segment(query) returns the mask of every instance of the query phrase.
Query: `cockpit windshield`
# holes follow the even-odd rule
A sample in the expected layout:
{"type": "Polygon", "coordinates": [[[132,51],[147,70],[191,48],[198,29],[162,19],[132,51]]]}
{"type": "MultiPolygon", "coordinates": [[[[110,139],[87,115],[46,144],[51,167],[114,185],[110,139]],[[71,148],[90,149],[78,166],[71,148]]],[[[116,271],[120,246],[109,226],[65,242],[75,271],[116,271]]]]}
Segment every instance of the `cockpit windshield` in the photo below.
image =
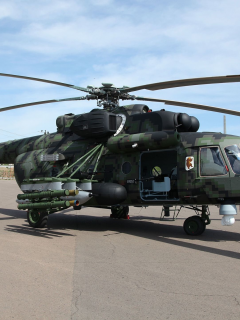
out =
{"type": "Polygon", "coordinates": [[[224,162],[220,152],[219,147],[215,146],[217,147],[205,147],[201,148],[200,153],[200,172],[201,176],[216,176],[223,175],[227,174],[227,170],[224,162]]]}
{"type": "Polygon", "coordinates": [[[225,148],[225,151],[227,155],[229,161],[232,168],[233,172],[240,175],[240,150],[238,146],[237,145],[233,145],[225,148]]]}

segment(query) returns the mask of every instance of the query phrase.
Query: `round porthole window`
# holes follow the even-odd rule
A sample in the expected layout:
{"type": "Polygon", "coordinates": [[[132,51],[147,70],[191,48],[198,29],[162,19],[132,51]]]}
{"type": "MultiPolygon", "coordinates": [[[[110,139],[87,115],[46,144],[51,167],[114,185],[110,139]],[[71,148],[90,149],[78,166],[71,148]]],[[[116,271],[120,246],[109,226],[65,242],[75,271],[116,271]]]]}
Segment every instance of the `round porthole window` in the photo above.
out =
{"type": "Polygon", "coordinates": [[[129,162],[125,162],[122,166],[122,171],[125,175],[126,174],[130,173],[131,169],[131,164],[129,162]]]}
{"type": "Polygon", "coordinates": [[[152,170],[152,176],[157,176],[161,175],[162,171],[160,167],[159,166],[155,166],[152,170]]]}

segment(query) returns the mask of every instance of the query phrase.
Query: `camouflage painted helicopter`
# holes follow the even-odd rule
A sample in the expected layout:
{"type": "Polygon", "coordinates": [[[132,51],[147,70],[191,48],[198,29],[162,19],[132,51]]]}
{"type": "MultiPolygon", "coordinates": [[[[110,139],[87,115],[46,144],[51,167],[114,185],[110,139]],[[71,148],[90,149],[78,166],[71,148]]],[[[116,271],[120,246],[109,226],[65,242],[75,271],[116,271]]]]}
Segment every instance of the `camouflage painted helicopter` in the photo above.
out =
{"type": "Polygon", "coordinates": [[[94,108],[91,112],[77,115],[67,114],[58,117],[56,121],[57,129],[55,133],[0,143],[0,163],[13,163],[16,180],[23,193],[18,195],[18,209],[28,210],[27,216],[30,227],[45,227],[49,214],[63,210],[71,206],[75,209],[80,209],[82,205],[89,207],[111,208],[112,218],[128,218],[129,206],[163,206],[161,218],[168,217],[173,209],[175,218],[182,207],[193,209],[197,215],[187,218],[184,223],[184,231],[190,235],[201,235],[210,222],[208,205],[218,205],[223,216],[222,225],[230,225],[234,223],[234,216],[237,212],[235,204],[240,204],[240,137],[218,133],[197,132],[199,128],[199,122],[195,117],[182,113],[176,113],[163,110],[152,112],[146,104],[119,105],[119,100],[135,100],[160,102],[170,105],[195,108],[235,115],[240,115],[237,111],[189,103],[136,96],[128,93],[143,89],[152,90],[215,83],[240,82],[240,75],[200,78],[163,82],[133,87],[116,88],[110,83],[103,83],[101,87],[89,86],[85,88],[59,82],[29,77],[0,73],[0,76],[12,77],[43,82],[67,87],[86,92],[86,96],[65,99],[41,101],[1,108],[0,112],[23,107],[47,103],[78,100],[97,100],[97,106],[104,109],[94,108]]]}

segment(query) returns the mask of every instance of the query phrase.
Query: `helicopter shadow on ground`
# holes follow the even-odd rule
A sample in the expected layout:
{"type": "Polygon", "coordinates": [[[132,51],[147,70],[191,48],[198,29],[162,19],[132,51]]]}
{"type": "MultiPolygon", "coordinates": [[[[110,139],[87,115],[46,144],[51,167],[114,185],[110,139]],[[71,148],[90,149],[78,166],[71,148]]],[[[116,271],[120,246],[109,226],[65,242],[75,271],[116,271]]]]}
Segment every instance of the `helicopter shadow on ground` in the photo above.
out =
{"type": "Polygon", "coordinates": [[[80,227],[80,230],[96,232],[113,231],[116,233],[122,233],[165,243],[187,248],[224,256],[237,259],[240,259],[240,253],[238,252],[215,248],[204,245],[204,242],[208,243],[225,242],[229,241],[240,242],[240,233],[225,231],[220,230],[206,229],[205,233],[200,236],[194,237],[186,235],[182,226],[165,224],[163,221],[159,224],[149,221],[126,220],[110,219],[105,217],[97,218],[86,216],[78,216],[78,223],[80,227]],[[185,242],[189,240],[192,242],[185,242]]]}
{"type": "MultiPolygon", "coordinates": [[[[160,221],[160,218],[158,217],[141,216],[140,216],[135,216],[131,217],[131,220],[145,220],[160,221]]],[[[164,218],[162,221],[164,222],[165,221],[175,221],[171,218],[164,218]]],[[[177,217],[176,221],[177,220],[181,220],[185,221],[186,219],[186,217],[177,217]]],[[[221,218],[212,218],[209,220],[214,221],[221,221],[221,218]]],[[[236,219],[235,217],[235,221],[240,221],[240,219],[236,219]]]]}
{"type": "Polygon", "coordinates": [[[44,238],[52,239],[58,237],[69,236],[73,236],[75,235],[65,232],[59,231],[55,231],[51,229],[47,228],[44,228],[38,229],[30,227],[28,224],[23,224],[22,226],[10,225],[9,225],[5,227],[5,231],[13,232],[18,233],[44,238]]]}
{"type": "MultiPolygon", "coordinates": [[[[7,231],[24,234],[34,236],[51,239],[53,238],[67,236],[73,236],[75,235],[69,233],[56,230],[57,228],[52,229],[50,228],[45,228],[37,229],[30,227],[27,221],[26,216],[26,211],[15,210],[11,209],[4,209],[0,208],[0,214],[7,216],[5,217],[0,217],[0,222],[1,220],[16,219],[24,219],[25,223],[21,225],[13,224],[12,225],[8,225],[5,227],[5,231],[7,231]]],[[[58,215],[58,220],[62,218],[58,215]]],[[[66,220],[67,215],[65,215],[64,220],[66,220]]],[[[67,229],[65,228],[59,228],[62,229],[67,229]]],[[[61,216],[64,216],[62,213],[61,216]]],[[[62,225],[64,224],[62,221],[62,225]]]]}
{"type": "MultiPolygon", "coordinates": [[[[69,219],[65,219],[63,214],[61,218],[57,215],[52,215],[51,219],[49,219],[49,227],[53,229],[57,228],[58,230],[64,227],[69,229],[73,228],[80,231],[99,232],[106,232],[113,231],[114,233],[125,234],[170,244],[187,248],[206,252],[219,255],[237,259],[240,259],[240,253],[211,247],[204,245],[204,242],[208,243],[225,242],[229,241],[240,242],[240,234],[233,232],[217,230],[213,230],[208,227],[203,235],[196,237],[187,236],[184,232],[182,226],[167,224],[163,222],[159,223],[148,221],[137,220],[137,217],[131,220],[111,219],[105,216],[100,217],[84,215],[71,215],[67,215],[69,219]],[[185,242],[190,240],[192,242],[185,242]]],[[[102,236],[111,236],[111,234],[107,235],[106,234],[102,236]]]]}
{"type": "Polygon", "coordinates": [[[0,208],[0,214],[6,216],[4,217],[0,217],[0,222],[1,220],[16,219],[21,219],[26,218],[26,213],[27,212],[13,209],[10,209],[0,208]]]}
{"type": "MultiPolygon", "coordinates": [[[[119,219],[109,219],[109,217],[104,216],[100,217],[96,217],[85,215],[74,216],[78,219],[77,225],[79,230],[90,231],[94,232],[113,231],[121,233],[125,233],[144,237],[148,235],[154,239],[161,237],[172,238],[186,240],[197,240],[207,242],[235,241],[240,241],[240,233],[218,230],[214,230],[209,226],[206,227],[206,231],[201,235],[196,237],[188,236],[184,231],[182,226],[172,224],[166,221],[162,221],[159,223],[149,221],[153,219],[150,217],[148,217],[148,221],[142,219],[142,217],[134,217],[129,220],[119,219]]],[[[56,226],[60,227],[59,222],[56,226]]]]}
{"type": "MultiPolygon", "coordinates": [[[[95,216],[58,213],[50,215],[48,222],[48,228],[38,229],[31,228],[27,223],[20,225],[6,225],[5,231],[14,232],[51,239],[51,238],[67,236],[76,236],[76,233],[71,231],[108,232],[131,235],[135,237],[139,237],[170,244],[195,250],[206,252],[236,259],[240,259],[240,253],[232,251],[214,248],[203,244],[205,243],[227,242],[229,241],[240,242],[240,233],[210,229],[209,225],[203,235],[195,237],[192,237],[185,234],[182,226],[164,223],[164,221],[160,223],[149,221],[153,218],[148,217],[148,221],[141,219],[141,216],[136,216],[131,220],[114,219],[104,216],[95,216]]],[[[20,212],[14,210],[7,210],[14,212],[10,213],[13,215],[20,212]]],[[[106,234],[102,236],[111,236],[111,234],[106,234]]],[[[25,214],[24,218],[26,218],[26,212],[21,212],[25,214]]]]}

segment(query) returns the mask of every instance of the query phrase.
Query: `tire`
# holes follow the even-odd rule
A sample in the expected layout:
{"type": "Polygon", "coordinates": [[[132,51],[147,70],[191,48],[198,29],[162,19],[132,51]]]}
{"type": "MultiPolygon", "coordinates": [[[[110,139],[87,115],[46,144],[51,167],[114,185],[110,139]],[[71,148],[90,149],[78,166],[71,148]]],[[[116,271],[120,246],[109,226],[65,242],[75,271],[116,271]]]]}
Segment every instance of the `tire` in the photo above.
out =
{"type": "Polygon", "coordinates": [[[81,210],[81,206],[73,206],[73,209],[76,210],[81,210]]]}
{"type": "Polygon", "coordinates": [[[30,226],[34,228],[42,228],[47,227],[48,216],[47,212],[40,212],[33,210],[29,210],[27,213],[27,219],[30,226]]]}
{"type": "Polygon", "coordinates": [[[129,207],[127,206],[114,206],[110,208],[112,209],[111,210],[112,214],[110,216],[111,218],[124,219],[129,219],[129,214],[128,216],[129,211],[129,207]]]}
{"type": "Polygon", "coordinates": [[[193,236],[201,235],[205,230],[206,226],[204,221],[198,216],[194,216],[187,218],[184,222],[183,228],[186,233],[187,234],[193,236]]]}

